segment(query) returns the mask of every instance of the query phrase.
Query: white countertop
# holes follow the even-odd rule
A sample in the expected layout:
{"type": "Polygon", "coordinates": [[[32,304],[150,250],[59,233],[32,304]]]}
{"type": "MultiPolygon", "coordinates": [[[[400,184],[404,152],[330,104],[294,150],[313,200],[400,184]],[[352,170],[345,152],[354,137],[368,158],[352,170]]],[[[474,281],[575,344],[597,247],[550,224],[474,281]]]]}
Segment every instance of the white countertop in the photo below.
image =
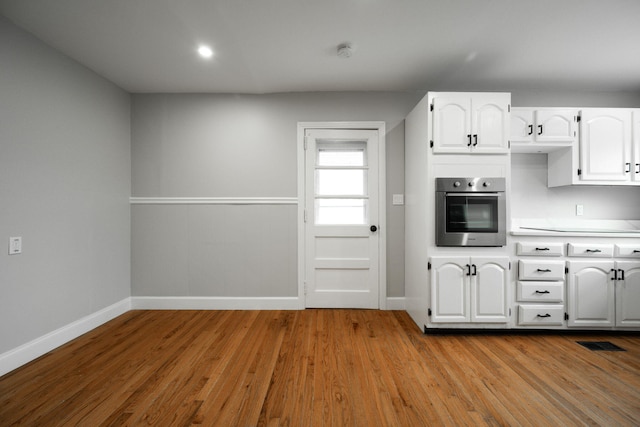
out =
{"type": "Polygon", "coordinates": [[[596,220],[574,219],[512,219],[512,223],[511,234],[525,236],[573,236],[596,237],[627,237],[640,239],[640,220],[596,220]]]}

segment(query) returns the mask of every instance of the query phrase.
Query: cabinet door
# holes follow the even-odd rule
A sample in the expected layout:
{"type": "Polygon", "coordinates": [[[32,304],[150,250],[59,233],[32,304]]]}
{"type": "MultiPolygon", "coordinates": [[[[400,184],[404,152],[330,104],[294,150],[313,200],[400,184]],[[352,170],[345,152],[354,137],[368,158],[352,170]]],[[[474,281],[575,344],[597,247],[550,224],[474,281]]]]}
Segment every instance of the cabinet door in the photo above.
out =
{"type": "Polygon", "coordinates": [[[510,116],[510,139],[512,143],[525,142],[533,142],[533,110],[526,108],[512,108],[510,116]]]}
{"type": "Polygon", "coordinates": [[[509,112],[509,102],[503,95],[474,95],[471,102],[472,114],[472,151],[479,153],[507,153],[510,127],[509,112]]]}
{"type": "Polygon", "coordinates": [[[567,302],[569,318],[568,327],[612,327],[615,323],[615,286],[612,273],[614,266],[614,261],[595,261],[568,261],[569,268],[567,302]]]}
{"type": "Polygon", "coordinates": [[[541,142],[572,142],[575,137],[575,112],[571,110],[555,109],[540,109],[535,112],[535,127],[534,132],[536,141],[541,142]]]}
{"type": "Polygon", "coordinates": [[[432,268],[431,273],[431,303],[432,313],[431,322],[436,323],[469,322],[470,318],[469,313],[469,284],[470,263],[468,257],[431,257],[432,268]]]}
{"type": "Polygon", "coordinates": [[[640,182],[640,110],[633,110],[633,119],[632,130],[633,134],[632,153],[632,180],[636,182],[640,182]]]}
{"type": "Polygon", "coordinates": [[[467,96],[458,96],[460,97],[440,98],[434,98],[433,103],[434,107],[433,116],[433,140],[434,142],[433,153],[469,153],[472,142],[471,121],[471,99],[467,96]]]}
{"type": "Polygon", "coordinates": [[[504,323],[508,321],[509,258],[505,257],[471,257],[472,277],[470,289],[471,291],[471,321],[485,323],[493,322],[498,323],[504,323]]]}
{"type": "Polygon", "coordinates": [[[617,109],[587,109],[581,111],[580,136],[580,155],[581,181],[626,181],[630,179],[631,161],[631,110],[617,109]]]}
{"type": "Polygon", "coordinates": [[[636,261],[618,261],[616,266],[618,270],[618,280],[616,286],[616,326],[631,327],[640,327],[640,262],[636,261]]]}

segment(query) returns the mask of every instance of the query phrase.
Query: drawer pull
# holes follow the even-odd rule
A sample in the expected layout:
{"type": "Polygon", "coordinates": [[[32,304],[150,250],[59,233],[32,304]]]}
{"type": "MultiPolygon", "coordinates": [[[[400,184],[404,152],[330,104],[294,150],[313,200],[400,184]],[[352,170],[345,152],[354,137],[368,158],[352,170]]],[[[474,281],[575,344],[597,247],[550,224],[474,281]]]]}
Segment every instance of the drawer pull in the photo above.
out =
{"type": "Polygon", "coordinates": [[[585,252],[588,253],[598,253],[602,252],[601,250],[597,249],[586,249],[585,252]]]}
{"type": "Polygon", "coordinates": [[[547,247],[543,248],[540,248],[536,247],[535,250],[538,251],[548,251],[551,249],[547,247]]]}
{"type": "Polygon", "coordinates": [[[633,253],[640,253],[640,250],[633,250],[633,253]]]}
{"type": "Polygon", "coordinates": [[[538,294],[548,294],[551,292],[547,290],[542,291],[536,290],[535,293],[538,294]]]}
{"type": "Polygon", "coordinates": [[[537,271],[540,272],[547,273],[552,271],[553,270],[547,269],[539,269],[538,267],[537,271]]]}
{"type": "Polygon", "coordinates": [[[552,316],[548,313],[542,315],[541,314],[537,314],[536,317],[541,318],[548,318],[552,316]]]}

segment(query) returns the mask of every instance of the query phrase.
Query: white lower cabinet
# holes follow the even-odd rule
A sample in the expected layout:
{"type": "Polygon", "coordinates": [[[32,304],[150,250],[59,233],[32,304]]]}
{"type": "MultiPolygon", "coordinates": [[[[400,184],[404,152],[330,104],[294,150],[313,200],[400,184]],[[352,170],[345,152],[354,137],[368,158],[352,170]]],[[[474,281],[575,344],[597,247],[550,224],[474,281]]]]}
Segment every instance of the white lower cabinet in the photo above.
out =
{"type": "Polygon", "coordinates": [[[568,261],[568,290],[567,294],[568,312],[568,327],[640,327],[640,261],[588,260],[580,261],[568,261]]]}
{"type": "Polygon", "coordinates": [[[509,257],[455,257],[431,257],[431,323],[507,323],[509,318],[508,297],[509,283],[509,257]]]}

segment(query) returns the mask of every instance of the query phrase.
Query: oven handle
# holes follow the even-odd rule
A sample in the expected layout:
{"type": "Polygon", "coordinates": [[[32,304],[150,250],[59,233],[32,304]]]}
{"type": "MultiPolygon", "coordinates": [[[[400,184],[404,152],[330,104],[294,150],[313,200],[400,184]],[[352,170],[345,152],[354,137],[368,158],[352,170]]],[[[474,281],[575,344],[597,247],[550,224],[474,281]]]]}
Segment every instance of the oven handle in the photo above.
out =
{"type": "Polygon", "coordinates": [[[476,197],[496,197],[502,194],[504,194],[505,193],[501,191],[499,192],[446,192],[445,195],[447,197],[469,197],[467,196],[476,197]]]}

